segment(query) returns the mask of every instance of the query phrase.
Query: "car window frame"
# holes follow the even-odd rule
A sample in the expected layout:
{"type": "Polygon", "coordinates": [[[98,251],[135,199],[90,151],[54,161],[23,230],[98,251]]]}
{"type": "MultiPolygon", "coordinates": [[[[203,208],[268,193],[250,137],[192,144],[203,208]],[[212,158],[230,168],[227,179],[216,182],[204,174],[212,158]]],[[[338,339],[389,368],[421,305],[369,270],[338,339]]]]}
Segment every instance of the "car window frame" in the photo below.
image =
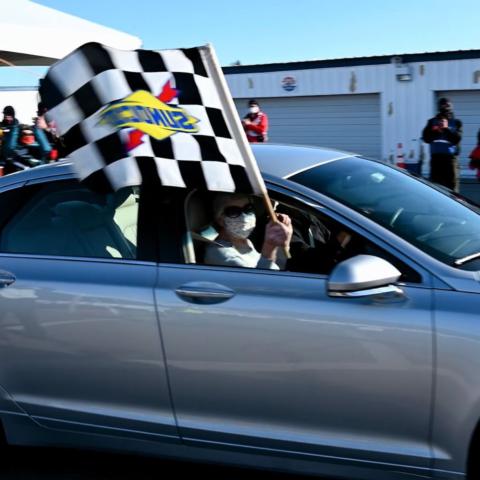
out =
{"type": "MultiPolygon", "coordinates": [[[[334,222],[340,223],[394,257],[401,263],[405,264],[419,275],[421,282],[407,282],[399,281],[398,284],[431,289],[433,280],[430,272],[422,268],[410,258],[406,256],[386,242],[361,226],[318,201],[301,194],[292,188],[288,188],[269,179],[266,183],[267,189],[273,197],[280,196],[287,198],[287,202],[293,206],[299,205],[304,209],[313,213],[317,211],[326,216],[334,222]]],[[[162,265],[171,267],[190,268],[212,271],[225,271],[251,275],[255,274],[297,277],[315,278],[324,280],[328,278],[330,274],[299,272],[227,266],[209,265],[198,263],[187,263],[182,250],[182,263],[168,261],[159,261],[162,265]]],[[[181,236],[187,233],[186,219],[183,211],[182,213],[184,228],[181,236]]],[[[190,191],[185,191],[183,199],[184,201],[190,191]]],[[[183,245],[179,245],[180,250],[183,245]]],[[[292,182],[292,186],[296,185],[292,182]]]]}

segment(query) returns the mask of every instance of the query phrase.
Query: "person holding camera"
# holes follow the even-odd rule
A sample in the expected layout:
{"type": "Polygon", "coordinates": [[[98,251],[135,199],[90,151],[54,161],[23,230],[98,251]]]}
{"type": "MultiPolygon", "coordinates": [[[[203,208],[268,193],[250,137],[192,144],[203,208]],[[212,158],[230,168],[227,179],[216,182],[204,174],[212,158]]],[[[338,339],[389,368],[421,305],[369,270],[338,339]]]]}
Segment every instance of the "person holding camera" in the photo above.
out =
{"type": "Polygon", "coordinates": [[[248,102],[248,112],[243,119],[242,122],[247,138],[250,143],[267,142],[268,122],[268,117],[264,112],[260,110],[260,106],[256,100],[253,99],[248,102]]]}
{"type": "Polygon", "coordinates": [[[422,137],[424,142],[430,144],[430,180],[438,184],[443,185],[457,192],[459,191],[459,174],[458,155],[460,151],[459,146],[462,136],[462,122],[454,117],[452,102],[447,98],[441,98],[438,103],[438,114],[434,117],[428,120],[427,124],[423,130],[422,137]]]}

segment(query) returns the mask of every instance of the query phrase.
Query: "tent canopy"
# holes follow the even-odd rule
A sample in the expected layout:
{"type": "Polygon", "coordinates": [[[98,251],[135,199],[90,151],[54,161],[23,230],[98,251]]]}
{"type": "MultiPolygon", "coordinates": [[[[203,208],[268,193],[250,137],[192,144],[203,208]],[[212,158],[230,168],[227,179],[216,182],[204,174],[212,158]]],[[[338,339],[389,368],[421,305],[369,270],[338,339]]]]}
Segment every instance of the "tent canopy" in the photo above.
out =
{"type": "MultiPolygon", "coordinates": [[[[0,9],[1,13],[0,24],[0,58],[17,66],[35,66],[50,65],[58,59],[63,57],[79,46],[90,41],[94,41],[120,49],[130,50],[140,48],[142,43],[138,37],[115,30],[33,2],[29,0],[0,0],[0,9]]],[[[1,60],[0,65],[6,65],[1,60]]]]}

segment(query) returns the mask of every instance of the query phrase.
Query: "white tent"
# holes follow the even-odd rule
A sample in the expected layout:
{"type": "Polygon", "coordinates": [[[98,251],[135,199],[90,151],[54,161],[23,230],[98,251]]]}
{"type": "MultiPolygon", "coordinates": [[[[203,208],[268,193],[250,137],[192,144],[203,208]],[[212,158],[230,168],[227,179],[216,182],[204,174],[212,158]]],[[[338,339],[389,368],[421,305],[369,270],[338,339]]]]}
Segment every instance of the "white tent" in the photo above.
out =
{"type": "Polygon", "coordinates": [[[112,47],[128,50],[140,48],[142,43],[139,38],[59,11],[33,2],[29,0],[0,0],[0,65],[5,65],[5,61],[17,66],[36,65],[50,65],[79,46],[90,41],[96,41],[112,47]]]}

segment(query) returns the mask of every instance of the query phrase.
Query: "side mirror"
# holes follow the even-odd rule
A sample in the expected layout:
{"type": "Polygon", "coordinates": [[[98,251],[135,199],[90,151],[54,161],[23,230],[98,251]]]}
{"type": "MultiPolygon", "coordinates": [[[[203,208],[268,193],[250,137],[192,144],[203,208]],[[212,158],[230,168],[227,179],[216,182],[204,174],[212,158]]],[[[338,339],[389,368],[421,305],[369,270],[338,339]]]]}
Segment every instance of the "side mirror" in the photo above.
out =
{"type": "Polygon", "coordinates": [[[392,294],[396,296],[403,293],[401,289],[392,284],[400,278],[401,274],[395,267],[385,260],[376,256],[366,255],[357,255],[338,264],[333,270],[328,279],[328,295],[336,297],[361,297],[379,295],[392,294]]]}

